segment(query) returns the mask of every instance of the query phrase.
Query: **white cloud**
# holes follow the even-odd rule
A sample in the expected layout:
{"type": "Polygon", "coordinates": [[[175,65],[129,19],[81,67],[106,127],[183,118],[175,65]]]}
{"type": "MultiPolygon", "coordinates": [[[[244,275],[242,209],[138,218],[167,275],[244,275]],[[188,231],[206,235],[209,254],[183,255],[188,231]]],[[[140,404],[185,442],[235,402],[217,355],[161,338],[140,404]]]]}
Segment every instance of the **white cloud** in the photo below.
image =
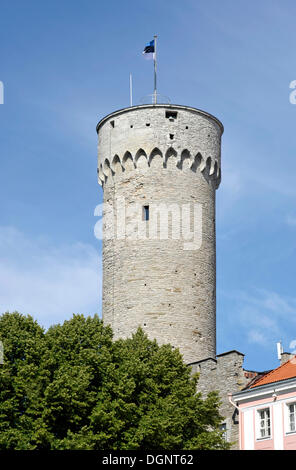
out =
{"type": "Polygon", "coordinates": [[[255,344],[268,348],[266,349],[274,348],[277,341],[284,340],[284,348],[288,349],[289,344],[295,335],[296,311],[296,298],[281,295],[277,292],[271,291],[264,289],[254,288],[249,291],[239,291],[228,294],[224,292],[222,295],[231,301],[232,311],[228,312],[229,317],[234,318],[234,310],[235,312],[236,323],[244,333],[245,339],[251,344],[255,344]]]}
{"type": "Polygon", "coordinates": [[[101,282],[99,254],[92,245],[77,243],[54,247],[46,237],[40,237],[36,239],[31,239],[12,227],[0,227],[0,313],[16,310],[24,314],[31,314],[42,325],[48,328],[51,324],[62,322],[76,313],[90,314],[99,313],[101,292],[100,286],[101,282]]]}
{"type": "Polygon", "coordinates": [[[291,215],[287,215],[285,220],[287,225],[294,227],[296,226],[296,216],[291,215]]]}
{"type": "Polygon", "coordinates": [[[262,301],[263,306],[267,309],[281,316],[288,314],[296,314],[296,299],[290,298],[285,298],[281,296],[275,292],[270,292],[263,290],[260,291],[264,297],[262,301]]]}
{"type": "Polygon", "coordinates": [[[261,332],[253,329],[249,331],[248,332],[248,341],[251,343],[262,345],[266,345],[267,341],[266,340],[266,336],[261,332]]]}
{"type": "Polygon", "coordinates": [[[236,298],[244,302],[257,308],[261,313],[265,311],[274,313],[273,319],[277,317],[280,319],[287,316],[287,315],[291,314],[291,320],[296,321],[296,317],[293,316],[296,314],[296,298],[292,297],[283,296],[276,292],[260,288],[255,288],[257,289],[253,289],[252,294],[245,292],[239,292],[236,294],[236,298]]]}

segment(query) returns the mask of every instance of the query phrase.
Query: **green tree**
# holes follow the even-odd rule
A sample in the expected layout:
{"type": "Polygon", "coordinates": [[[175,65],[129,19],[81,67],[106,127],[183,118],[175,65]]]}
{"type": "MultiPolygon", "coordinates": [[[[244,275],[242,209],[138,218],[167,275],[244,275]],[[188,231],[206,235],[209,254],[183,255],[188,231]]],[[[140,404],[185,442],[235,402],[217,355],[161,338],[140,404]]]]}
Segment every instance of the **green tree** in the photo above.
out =
{"type": "Polygon", "coordinates": [[[43,330],[31,316],[24,316],[16,312],[11,314],[5,313],[0,318],[0,338],[4,347],[4,364],[0,366],[0,449],[31,449],[35,447],[31,443],[34,432],[38,426],[38,421],[43,407],[42,398],[42,391],[46,377],[46,372],[40,365],[40,360],[47,350],[43,330]]]}
{"type": "Polygon", "coordinates": [[[82,315],[75,315],[68,321],[52,327],[46,332],[30,317],[25,317],[17,313],[0,316],[0,338],[4,344],[4,355],[5,361],[0,373],[0,449],[75,449],[146,450],[163,449],[167,450],[188,449],[228,449],[219,429],[222,419],[219,414],[219,401],[216,393],[212,393],[204,400],[196,391],[197,376],[191,378],[189,368],[183,363],[180,353],[169,345],[160,346],[154,341],[150,341],[140,328],[130,339],[113,341],[110,327],[104,327],[98,316],[86,318],[82,315]]]}

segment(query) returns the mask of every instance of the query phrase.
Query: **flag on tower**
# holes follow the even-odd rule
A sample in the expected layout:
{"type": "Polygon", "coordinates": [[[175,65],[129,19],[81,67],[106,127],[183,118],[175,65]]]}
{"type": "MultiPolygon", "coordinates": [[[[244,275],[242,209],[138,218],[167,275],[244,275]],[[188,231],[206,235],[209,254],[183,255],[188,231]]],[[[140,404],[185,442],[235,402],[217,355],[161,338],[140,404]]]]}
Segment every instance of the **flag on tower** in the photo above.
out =
{"type": "Polygon", "coordinates": [[[156,76],[157,68],[156,49],[156,45],[157,35],[155,35],[153,40],[148,43],[145,47],[143,51],[143,53],[144,57],[148,59],[153,58],[154,62],[154,86],[153,99],[153,103],[156,104],[157,102],[157,74],[156,76]]]}
{"type": "Polygon", "coordinates": [[[143,53],[145,56],[145,58],[150,59],[154,58],[155,48],[155,41],[153,40],[146,45],[143,51],[143,53]]]}

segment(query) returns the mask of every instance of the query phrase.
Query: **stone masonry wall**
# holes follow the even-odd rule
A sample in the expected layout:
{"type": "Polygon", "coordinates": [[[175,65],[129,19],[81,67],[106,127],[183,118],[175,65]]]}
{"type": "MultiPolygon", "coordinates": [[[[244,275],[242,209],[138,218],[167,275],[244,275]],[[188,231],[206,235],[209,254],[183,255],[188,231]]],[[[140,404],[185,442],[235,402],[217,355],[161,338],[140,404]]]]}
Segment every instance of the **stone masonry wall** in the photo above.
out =
{"type": "Polygon", "coordinates": [[[131,108],[114,113],[101,121],[97,127],[99,139],[99,161],[98,168],[99,180],[104,189],[103,246],[103,319],[106,324],[111,324],[115,337],[129,337],[140,325],[151,339],[156,338],[159,344],[168,343],[180,348],[186,363],[215,356],[216,345],[215,248],[215,191],[220,181],[220,140],[223,127],[214,117],[200,111],[180,106],[157,105],[131,108]],[[197,214],[202,222],[202,242],[198,248],[188,248],[187,239],[172,232],[176,213],[182,225],[184,207],[190,207],[190,217],[192,233],[195,219],[194,204],[202,208],[197,214]],[[156,220],[160,205],[164,207],[160,212],[168,222],[168,235],[161,240],[159,223],[156,236],[151,237],[151,223],[156,220]],[[149,221],[145,221],[141,215],[143,206],[149,206],[149,221]],[[124,235],[120,222],[124,218],[124,235]],[[115,229],[115,236],[110,236],[115,229]]]}
{"type": "Polygon", "coordinates": [[[205,397],[211,391],[218,391],[221,402],[220,413],[224,418],[224,422],[226,425],[227,440],[234,443],[232,449],[239,449],[239,429],[238,416],[234,407],[229,401],[228,393],[232,394],[243,389],[250,381],[253,376],[257,373],[243,370],[244,355],[235,350],[224,354],[218,355],[216,359],[209,358],[203,361],[194,363],[190,365],[192,369],[192,373],[200,373],[197,389],[205,397]]]}

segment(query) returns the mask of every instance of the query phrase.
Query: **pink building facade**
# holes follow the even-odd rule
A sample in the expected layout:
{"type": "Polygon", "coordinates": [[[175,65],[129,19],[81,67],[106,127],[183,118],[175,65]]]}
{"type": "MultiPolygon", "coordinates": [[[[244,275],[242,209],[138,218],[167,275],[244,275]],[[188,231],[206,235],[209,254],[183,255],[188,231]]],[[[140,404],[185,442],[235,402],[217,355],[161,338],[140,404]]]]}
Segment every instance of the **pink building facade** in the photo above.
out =
{"type": "Polygon", "coordinates": [[[296,450],[296,372],[294,377],[285,378],[285,376],[291,376],[291,371],[296,370],[296,361],[294,358],[295,364],[291,361],[268,373],[248,388],[240,392],[235,393],[230,399],[231,403],[239,410],[239,446],[241,450],[296,450]]]}

